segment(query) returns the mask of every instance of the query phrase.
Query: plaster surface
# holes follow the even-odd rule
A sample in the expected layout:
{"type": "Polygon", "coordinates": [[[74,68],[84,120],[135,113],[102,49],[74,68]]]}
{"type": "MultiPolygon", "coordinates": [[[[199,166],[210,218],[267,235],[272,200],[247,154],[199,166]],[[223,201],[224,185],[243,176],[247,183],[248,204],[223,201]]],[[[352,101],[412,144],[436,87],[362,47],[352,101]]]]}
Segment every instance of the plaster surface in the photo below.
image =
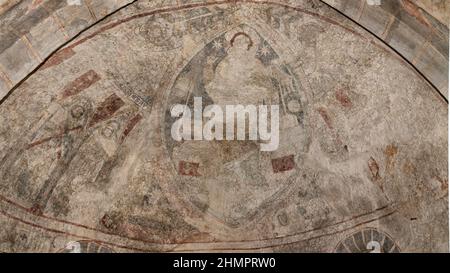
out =
{"type": "Polygon", "coordinates": [[[0,252],[65,252],[77,241],[85,252],[255,251],[260,252],[369,252],[368,243],[378,242],[382,252],[448,252],[448,104],[436,89],[406,61],[378,39],[319,1],[138,1],[113,14],[58,50],[4,99],[0,106],[0,252]],[[170,134],[172,105],[180,103],[192,106],[194,96],[201,96],[207,104],[277,104],[281,107],[280,148],[274,152],[260,152],[258,141],[174,141],[170,134]]]}

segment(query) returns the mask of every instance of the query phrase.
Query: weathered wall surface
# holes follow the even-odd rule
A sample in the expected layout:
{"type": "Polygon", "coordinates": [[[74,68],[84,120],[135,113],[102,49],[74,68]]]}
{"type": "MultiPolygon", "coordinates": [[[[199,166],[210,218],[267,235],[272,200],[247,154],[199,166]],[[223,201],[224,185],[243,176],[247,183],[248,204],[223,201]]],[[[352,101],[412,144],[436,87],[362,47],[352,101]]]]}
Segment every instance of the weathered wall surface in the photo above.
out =
{"type": "Polygon", "coordinates": [[[295,0],[282,2],[138,1],[98,24],[58,51],[12,93],[0,106],[0,252],[69,251],[79,242],[80,250],[88,252],[133,251],[209,251],[369,252],[369,243],[377,242],[381,252],[448,252],[448,104],[413,68],[383,43],[320,1],[295,0]],[[203,97],[205,104],[274,104],[280,106],[280,148],[273,152],[261,152],[259,141],[174,141],[169,132],[174,119],[169,110],[178,103],[192,107],[194,97],[203,97]]]}
{"type": "Polygon", "coordinates": [[[443,24],[448,26],[450,23],[450,2],[446,0],[416,0],[416,4],[437,19],[443,24]]]}
{"type": "Polygon", "coordinates": [[[45,0],[0,1],[0,98],[6,95],[6,93],[39,65],[57,48],[88,27],[115,10],[132,1],[130,0],[45,0]]]}
{"type": "Polygon", "coordinates": [[[21,0],[0,0],[0,14],[4,13],[5,12],[11,8],[13,6],[19,2],[21,0]]]}
{"type": "MultiPolygon", "coordinates": [[[[80,0],[75,1],[45,0],[13,0],[9,1],[3,0],[0,4],[0,67],[0,99],[6,95],[11,89],[41,63],[55,49],[69,40],[78,33],[96,22],[111,12],[131,2],[133,0],[80,0]]],[[[441,23],[448,19],[449,4],[443,0],[424,0],[418,1],[404,0],[382,1],[382,7],[368,6],[366,0],[324,0],[328,3],[369,29],[397,50],[434,84],[444,97],[448,98],[448,28],[441,23]]],[[[149,1],[149,5],[155,6],[168,5],[173,1],[149,1]]],[[[275,2],[297,4],[295,0],[275,1],[275,2]]]]}
{"type": "MultiPolygon", "coordinates": [[[[418,6],[416,1],[406,0],[396,0],[392,1],[380,0],[381,5],[369,5],[367,0],[323,0],[328,3],[374,33],[378,37],[394,48],[404,57],[408,60],[428,79],[435,85],[442,95],[448,98],[448,85],[449,33],[448,26],[442,23],[427,12],[428,10],[436,12],[437,8],[431,9],[431,3],[448,8],[448,4],[444,4],[438,1],[422,1],[420,5],[428,8],[424,10],[418,6]]],[[[449,14],[444,10],[440,10],[438,14],[449,14]]]]}

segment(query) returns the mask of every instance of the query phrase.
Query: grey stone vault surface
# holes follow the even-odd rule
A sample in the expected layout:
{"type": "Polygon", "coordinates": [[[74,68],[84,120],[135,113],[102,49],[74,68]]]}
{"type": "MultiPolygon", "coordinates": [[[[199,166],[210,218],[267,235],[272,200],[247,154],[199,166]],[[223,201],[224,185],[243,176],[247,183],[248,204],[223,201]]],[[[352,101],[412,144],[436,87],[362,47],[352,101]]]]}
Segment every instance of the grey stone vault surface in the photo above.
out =
{"type": "Polygon", "coordinates": [[[411,63],[448,99],[448,71],[449,49],[448,45],[449,37],[449,33],[448,26],[450,22],[447,17],[450,16],[450,2],[446,0],[381,0],[379,5],[369,5],[367,0],[323,0],[328,3],[369,30],[375,35],[387,43],[411,63]]]}
{"type": "MultiPolygon", "coordinates": [[[[132,1],[125,1],[96,20],[77,37],[75,31],[57,52],[48,51],[49,59],[41,58],[42,63],[30,74],[32,65],[7,86],[0,108],[0,252],[66,252],[78,241],[81,251],[92,252],[246,251],[273,252],[448,252],[448,104],[438,91],[412,66],[380,40],[320,1],[174,1],[136,1],[122,9],[116,8],[132,1]],[[171,118],[169,112],[172,105],[180,103],[192,104],[193,96],[201,96],[210,104],[256,104],[268,102],[281,106],[280,148],[274,152],[260,152],[259,143],[251,141],[175,142],[170,135],[171,118]]],[[[10,51],[8,61],[28,63],[25,56],[10,51]]],[[[2,18],[0,37],[8,36],[7,10],[2,18]]],[[[9,36],[10,46],[1,45],[8,51],[12,44],[31,42],[9,36]]],[[[92,1],[78,1],[82,6],[92,1]]],[[[10,78],[6,71],[2,78],[10,78]]]]}

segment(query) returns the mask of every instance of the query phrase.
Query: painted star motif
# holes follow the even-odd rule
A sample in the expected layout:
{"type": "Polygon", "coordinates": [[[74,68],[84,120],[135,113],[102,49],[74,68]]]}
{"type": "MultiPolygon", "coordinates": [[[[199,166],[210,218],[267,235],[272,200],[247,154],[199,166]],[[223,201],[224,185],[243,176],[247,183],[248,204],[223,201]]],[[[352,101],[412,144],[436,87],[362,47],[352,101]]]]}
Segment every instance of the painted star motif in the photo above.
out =
{"type": "Polygon", "coordinates": [[[216,50],[221,48],[222,47],[222,43],[220,41],[216,40],[213,42],[213,46],[215,50],[216,48],[216,50]]]}
{"type": "Polygon", "coordinates": [[[265,45],[264,45],[260,48],[259,53],[259,55],[261,56],[265,56],[264,57],[270,54],[270,49],[265,45]]]}

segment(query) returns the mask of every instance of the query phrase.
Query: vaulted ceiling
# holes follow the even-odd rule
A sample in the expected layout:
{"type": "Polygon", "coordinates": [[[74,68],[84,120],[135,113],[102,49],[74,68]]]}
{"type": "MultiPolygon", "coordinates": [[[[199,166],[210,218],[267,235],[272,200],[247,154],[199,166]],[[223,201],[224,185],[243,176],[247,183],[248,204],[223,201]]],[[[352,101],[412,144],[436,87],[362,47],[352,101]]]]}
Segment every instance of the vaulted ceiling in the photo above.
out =
{"type": "Polygon", "coordinates": [[[104,0],[39,0],[6,1],[0,0],[0,252],[48,252],[71,251],[75,245],[85,252],[168,251],[263,251],[324,252],[437,252],[448,251],[448,27],[435,5],[425,1],[415,4],[411,1],[349,1],[331,0],[239,1],[165,0],[148,1],[104,0]],[[172,107],[177,104],[193,105],[194,97],[202,97],[205,104],[271,104],[280,106],[280,146],[276,151],[263,152],[258,141],[176,141],[171,137],[172,107]]]}

